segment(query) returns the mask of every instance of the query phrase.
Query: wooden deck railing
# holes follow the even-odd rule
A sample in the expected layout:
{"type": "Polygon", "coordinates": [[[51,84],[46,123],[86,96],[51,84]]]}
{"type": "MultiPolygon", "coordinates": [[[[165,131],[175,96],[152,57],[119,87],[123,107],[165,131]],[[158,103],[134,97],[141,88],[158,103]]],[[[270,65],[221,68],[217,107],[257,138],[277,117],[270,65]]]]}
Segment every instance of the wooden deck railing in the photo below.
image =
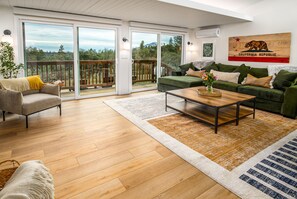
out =
{"type": "MultiPolygon", "coordinates": [[[[26,72],[27,76],[36,75],[40,75],[41,79],[45,82],[52,82],[58,80],[62,80],[66,83],[63,88],[70,89],[74,88],[74,61],[28,61],[26,65],[26,72]]],[[[115,62],[112,60],[91,60],[89,61],[80,61],[80,85],[82,89],[84,87],[111,86],[115,84],[115,62]]],[[[133,83],[140,82],[156,82],[156,72],[157,60],[134,60],[132,67],[133,83]]],[[[172,71],[171,67],[163,63],[161,65],[162,76],[170,75],[172,71]]]]}

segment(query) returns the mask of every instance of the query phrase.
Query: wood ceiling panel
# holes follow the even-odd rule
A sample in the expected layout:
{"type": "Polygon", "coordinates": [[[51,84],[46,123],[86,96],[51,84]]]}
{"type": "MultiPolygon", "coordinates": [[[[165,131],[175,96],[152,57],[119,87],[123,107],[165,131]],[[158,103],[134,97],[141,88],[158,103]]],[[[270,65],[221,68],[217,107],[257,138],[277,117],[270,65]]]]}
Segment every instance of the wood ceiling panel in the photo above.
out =
{"type": "Polygon", "coordinates": [[[241,20],[234,17],[230,17],[212,13],[190,8],[175,5],[166,3],[156,0],[9,0],[10,6],[15,6],[33,8],[46,10],[79,14],[119,19],[126,21],[134,21],[158,24],[194,28],[204,26],[218,25],[232,23],[242,22],[245,20],[241,20]]]}

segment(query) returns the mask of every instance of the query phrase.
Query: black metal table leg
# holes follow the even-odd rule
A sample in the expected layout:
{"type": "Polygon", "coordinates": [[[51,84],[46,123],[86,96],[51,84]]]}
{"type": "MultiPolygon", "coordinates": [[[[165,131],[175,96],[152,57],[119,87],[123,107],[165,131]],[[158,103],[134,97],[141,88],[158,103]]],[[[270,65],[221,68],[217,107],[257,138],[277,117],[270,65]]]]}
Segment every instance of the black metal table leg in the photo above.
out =
{"type": "Polygon", "coordinates": [[[253,119],[255,119],[255,115],[256,105],[256,98],[254,98],[253,103],[254,101],[253,112],[253,119]]]}
{"type": "Polygon", "coordinates": [[[61,105],[62,104],[58,105],[60,113],[60,117],[62,114],[62,109],[61,105]]]}
{"type": "Polygon", "coordinates": [[[237,103],[236,108],[236,125],[237,127],[239,123],[239,119],[240,107],[240,103],[237,103]]]}
{"type": "Polygon", "coordinates": [[[3,121],[5,121],[5,111],[2,111],[3,117],[3,121]]]}
{"type": "Polygon", "coordinates": [[[215,134],[217,134],[218,126],[218,118],[219,108],[216,107],[215,110],[215,134]]]}
{"type": "Polygon", "coordinates": [[[28,115],[26,115],[26,128],[28,128],[28,115]]]}
{"type": "Polygon", "coordinates": [[[167,113],[167,91],[165,94],[165,110],[167,113]]]}

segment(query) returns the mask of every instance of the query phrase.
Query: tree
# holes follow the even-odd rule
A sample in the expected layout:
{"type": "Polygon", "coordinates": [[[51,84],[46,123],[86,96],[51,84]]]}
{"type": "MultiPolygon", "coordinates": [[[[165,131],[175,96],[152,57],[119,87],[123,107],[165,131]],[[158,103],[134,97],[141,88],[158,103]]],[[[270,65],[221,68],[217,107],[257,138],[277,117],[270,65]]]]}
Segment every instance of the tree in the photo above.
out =
{"type": "Polygon", "coordinates": [[[64,53],[64,46],[62,45],[60,45],[58,52],[59,53],[64,53]]]}
{"type": "Polygon", "coordinates": [[[7,42],[1,42],[0,45],[0,72],[2,76],[6,79],[12,78],[16,78],[21,68],[23,68],[23,64],[16,64],[14,61],[14,56],[13,47],[7,42]]]}

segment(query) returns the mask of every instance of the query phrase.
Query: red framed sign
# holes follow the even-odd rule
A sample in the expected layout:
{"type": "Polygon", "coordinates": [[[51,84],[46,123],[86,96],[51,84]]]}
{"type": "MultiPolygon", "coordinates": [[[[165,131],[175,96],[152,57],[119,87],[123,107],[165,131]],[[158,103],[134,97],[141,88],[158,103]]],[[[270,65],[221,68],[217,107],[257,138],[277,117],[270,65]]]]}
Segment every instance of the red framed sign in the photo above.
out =
{"type": "Polygon", "coordinates": [[[253,36],[245,36],[229,37],[229,50],[228,61],[236,61],[259,62],[266,62],[285,63],[289,63],[290,59],[291,34],[292,33],[280,33],[278,34],[255,35],[253,36]]]}

